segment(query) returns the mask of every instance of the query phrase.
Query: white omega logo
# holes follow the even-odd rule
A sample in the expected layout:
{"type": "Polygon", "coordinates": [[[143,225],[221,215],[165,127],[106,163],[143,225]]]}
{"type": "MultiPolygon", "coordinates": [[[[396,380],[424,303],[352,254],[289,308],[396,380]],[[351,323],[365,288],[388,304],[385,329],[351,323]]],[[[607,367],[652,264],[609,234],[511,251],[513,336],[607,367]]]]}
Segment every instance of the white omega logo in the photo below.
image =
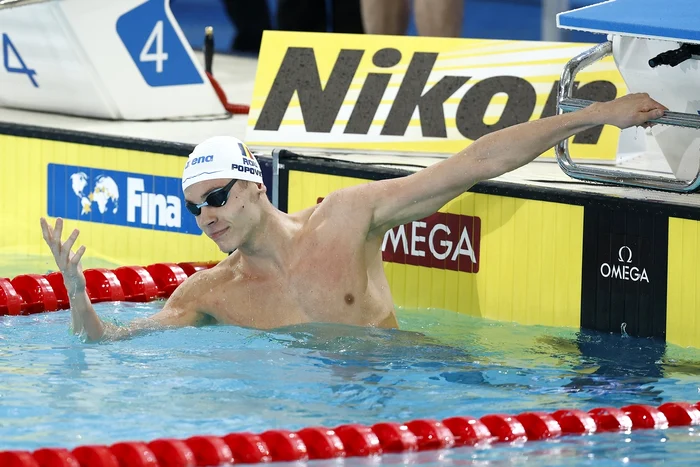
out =
{"type": "Polygon", "coordinates": [[[628,264],[632,263],[633,254],[631,248],[625,245],[623,245],[618,251],[618,262],[623,264],[615,264],[603,263],[600,267],[600,273],[602,277],[629,281],[650,283],[646,269],[635,266],[628,266],[628,264]]]}
{"type": "Polygon", "coordinates": [[[632,253],[631,249],[627,246],[623,246],[619,249],[618,254],[618,261],[620,262],[631,263],[632,261],[632,253]],[[626,251],[626,255],[627,259],[626,261],[624,260],[625,254],[626,251]]]}

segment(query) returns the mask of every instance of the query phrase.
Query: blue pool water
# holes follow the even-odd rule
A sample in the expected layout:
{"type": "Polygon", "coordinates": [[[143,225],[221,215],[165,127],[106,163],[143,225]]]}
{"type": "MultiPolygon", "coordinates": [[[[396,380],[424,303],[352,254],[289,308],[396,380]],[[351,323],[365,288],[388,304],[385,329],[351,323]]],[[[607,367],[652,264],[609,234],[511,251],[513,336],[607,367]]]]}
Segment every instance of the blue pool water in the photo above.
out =
{"type": "MultiPolygon", "coordinates": [[[[321,425],[331,427],[350,422],[407,421],[418,418],[441,419],[457,415],[481,416],[490,413],[518,413],[531,410],[584,409],[642,403],[658,406],[665,401],[700,401],[700,352],[643,339],[574,330],[498,323],[439,310],[399,310],[400,331],[368,329],[331,325],[300,326],[269,332],[226,326],[159,331],[118,342],[87,344],[68,332],[68,311],[20,317],[0,317],[0,450],[58,446],[71,448],[79,445],[160,438],[247,431],[258,432],[276,428],[291,429],[321,425]]],[[[688,465],[695,462],[700,446],[700,427],[559,438],[551,441],[420,453],[409,458],[389,455],[371,464],[521,465],[611,465],[664,462],[688,465]]],[[[95,307],[103,318],[124,322],[156,312],[162,305],[161,301],[147,304],[100,304],[95,307]]],[[[357,459],[345,463],[368,463],[357,459]]]]}

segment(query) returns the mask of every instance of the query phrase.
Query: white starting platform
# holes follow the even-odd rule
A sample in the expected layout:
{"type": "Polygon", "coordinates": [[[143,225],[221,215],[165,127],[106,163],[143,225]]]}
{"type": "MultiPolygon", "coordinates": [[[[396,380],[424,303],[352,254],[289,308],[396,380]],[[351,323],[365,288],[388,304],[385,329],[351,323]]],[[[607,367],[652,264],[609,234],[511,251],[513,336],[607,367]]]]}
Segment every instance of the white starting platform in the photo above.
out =
{"type": "Polygon", "coordinates": [[[565,144],[558,146],[557,157],[562,168],[567,174],[580,179],[682,192],[692,192],[700,189],[700,61],[700,7],[695,0],[676,0],[670,4],[653,0],[614,0],[558,15],[558,27],[608,34],[608,40],[577,57],[568,64],[562,77],[558,108],[565,112],[578,110],[590,103],[573,97],[573,82],[577,73],[584,68],[609,55],[613,56],[630,92],[645,92],[671,109],[651,130],[654,141],[676,176],[672,178],[618,171],[584,168],[572,163],[565,144]]]}
{"type": "Polygon", "coordinates": [[[388,277],[397,306],[447,309],[485,318],[539,325],[570,326],[619,333],[623,324],[629,335],[663,339],[676,344],[700,347],[700,304],[694,292],[700,285],[700,176],[700,54],[700,11],[695,0],[615,0],[557,15],[558,27],[601,32],[601,44],[266,32],[259,59],[216,55],[209,71],[208,56],[191,51],[165,0],[96,0],[0,1],[0,19],[3,59],[0,75],[0,197],[26,201],[0,203],[0,222],[17,227],[0,230],[0,256],[21,265],[45,263],[46,251],[38,227],[39,216],[63,217],[81,227],[81,239],[90,246],[90,258],[112,265],[215,260],[223,257],[202,234],[185,209],[178,183],[184,159],[193,146],[209,136],[227,134],[246,140],[262,162],[264,177],[279,208],[291,212],[310,206],[337,188],[384,178],[403,176],[447,158],[481,136],[513,124],[580,109],[595,101],[613,99],[630,92],[646,92],[671,110],[650,129],[619,130],[605,126],[571,138],[528,165],[493,180],[482,182],[433,216],[390,231],[382,248],[388,277]],[[212,75],[231,102],[251,107],[248,115],[228,114],[212,75]],[[73,175],[80,174],[81,186],[69,184],[73,175]]]}

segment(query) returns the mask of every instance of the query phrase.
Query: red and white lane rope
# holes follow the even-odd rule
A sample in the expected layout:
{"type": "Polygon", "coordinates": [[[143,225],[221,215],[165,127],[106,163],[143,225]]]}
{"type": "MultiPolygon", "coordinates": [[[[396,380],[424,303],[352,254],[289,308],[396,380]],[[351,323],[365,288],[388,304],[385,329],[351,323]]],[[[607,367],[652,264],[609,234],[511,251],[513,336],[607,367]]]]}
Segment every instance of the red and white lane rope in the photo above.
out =
{"type": "Polygon", "coordinates": [[[677,402],[656,407],[645,405],[632,405],[620,408],[596,408],[587,412],[579,410],[559,410],[553,413],[529,412],[515,416],[500,414],[487,415],[479,418],[457,416],[441,420],[414,420],[404,424],[392,422],[380,423],[370,426],[350,424],[334,428],[312,427],[297,431],[271,430],[259,434],[247,433],[234,433],[223,436],[194,436],[183,439],[158,439],[151,441],[120,442],[110,446],[96,445],[81,446],[71,450],[60,448],[44,448],[33,451],[0,451],[0,466],[7,467],[178,467],[217,466],[227,464],[314,460],[364,456],[378,456],[382,454],[444,449],[463,446],[529,441],[599,432],[624,432],[640,429],[662,429],[700,424],[700,402],[696,404],[677,402]]]}
{"type": "MultiPolygon", "coordinates": [[[[88,269],[84,271],[88,295],[93,303],[112,301],[124,301],[143,302],[169,297],[178,286],[191,275],[200,270],[210,268],[217,264],[216,262],[204,263],[188,262],[190,263],[158,263],[144,267],[138,266],[127,266],[114,269],[88,269]]],[[[55,272],[46,275],[32,274],[21,275],[12,279],[0,278],[0,315],[24,315],[61,310],[69,308],[69,301],[61,273],[55,272]]]]}

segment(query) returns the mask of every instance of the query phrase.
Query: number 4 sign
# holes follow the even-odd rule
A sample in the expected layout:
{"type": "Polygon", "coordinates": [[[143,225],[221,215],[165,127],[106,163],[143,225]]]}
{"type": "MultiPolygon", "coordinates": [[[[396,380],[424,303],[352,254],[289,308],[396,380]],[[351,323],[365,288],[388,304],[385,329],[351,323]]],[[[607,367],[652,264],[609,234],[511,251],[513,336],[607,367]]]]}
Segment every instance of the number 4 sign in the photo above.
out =
{"type": "Polygon", "coordinates": [[[2,37],[2,46],[3,62],[5,70],[10,73],[14,73],[25,74],[34,86],[38,88],[39,86],[33,75],[36,75],[36,71],[27,67],[19,52],[7,34],[3,32],[2,37]]]}
{"type": "Polygon", "coordinates": [[[166,13],[164,0],[148,0],[148,1],[122,15],[117,21],[117,32],[139,71],[148,85],[153,87],[195,84],[202,84],[203,80],[166,13]]]}
{"type": "Polygon", "coordinates": [[[163,73],[163,62],[168,59],[168,54],[163,52],[163,21],[161,20],[156,22],[155,26],[144,46],[139,57],[141,62],[147,62],[154,61],[156,64],[156,73],[163,73]],[[155,41],[155,53],[149,52],[152,48],[155,41]]]}

